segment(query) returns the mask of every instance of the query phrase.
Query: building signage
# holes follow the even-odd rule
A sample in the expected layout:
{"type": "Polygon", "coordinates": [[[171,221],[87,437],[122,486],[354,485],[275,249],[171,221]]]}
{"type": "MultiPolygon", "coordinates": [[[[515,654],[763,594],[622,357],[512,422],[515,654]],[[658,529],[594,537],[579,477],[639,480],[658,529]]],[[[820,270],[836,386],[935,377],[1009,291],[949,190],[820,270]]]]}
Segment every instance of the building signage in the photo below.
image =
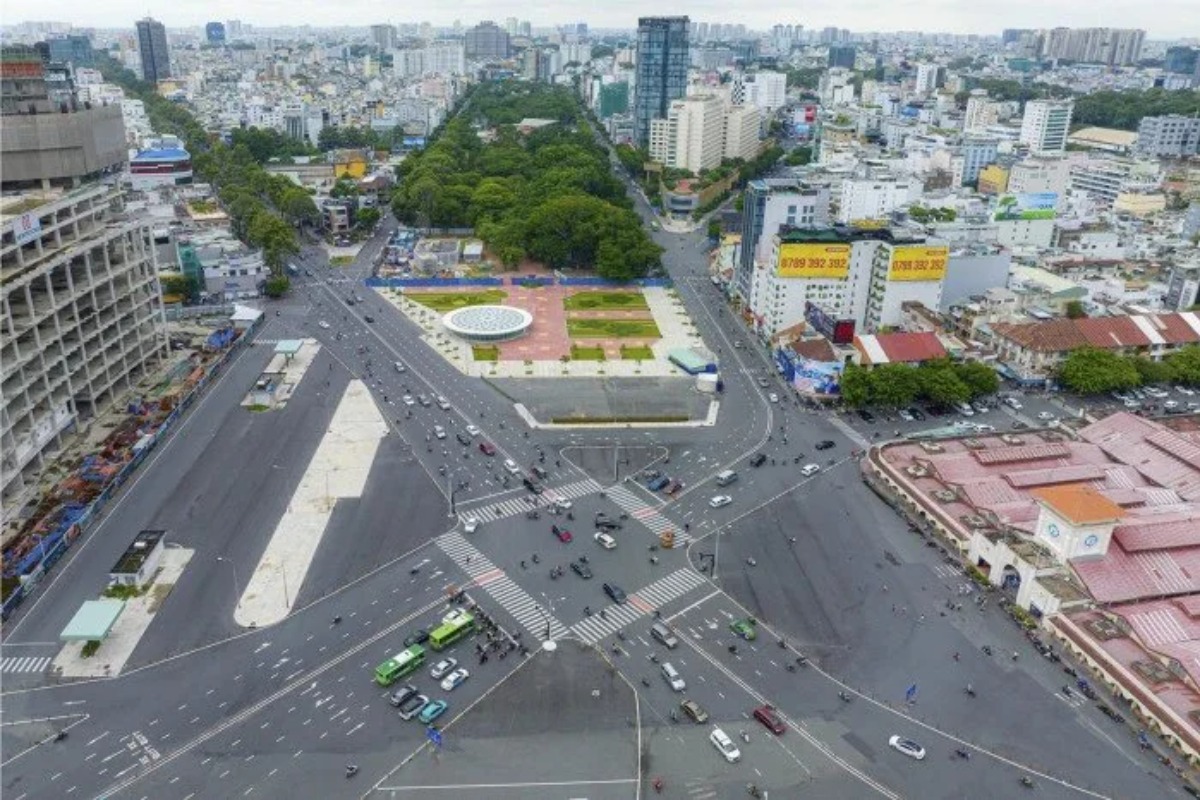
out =
{"type": "Polygon", "coordinates": [[[794,364],[794,376],[792,380],[793,386],[802,394],[831,396],[840,394],[840,382],[843,366],[840,362],[826,362],[803,358],[797,358],[794,364]]]}
{"type": "Polygon", "coordinates": [[[785,278],[832,278],[843,279],[848,276],[851,247],[847,244],[807,243],[803,244],[788,243],[780,246],[777,276],[785,278]]]}
{"type": "Polygon", "coordinates": [[[16,244],[22,246],[36,240],[41,234],[40,217],[31,211],[19,215],[13,224],[12,229],[16,244]]]}
{"type": "Polygon", "coordinates": [[[1007,194],[1000,196],[993,217],[994,221],[1006,221],[1055,219],[1055,208],[1058,198],[1057,193],[1051,192],[1031,193],[1007,194]]]}
{"type": "Polygon", "coordinates": [[[902,246],[893,248],[892,260],[888,273],[888,281],[941,281],[945,276],[948,259],[948,246],[902,246]]]}
{"type": "Polygon", "coordinates": [[[812,328],[834,344],[848,344],[852,342],[855,334],[855,319],[839,319],[827,309],[811,302],[806,302],[805,319],[812,328]]]}

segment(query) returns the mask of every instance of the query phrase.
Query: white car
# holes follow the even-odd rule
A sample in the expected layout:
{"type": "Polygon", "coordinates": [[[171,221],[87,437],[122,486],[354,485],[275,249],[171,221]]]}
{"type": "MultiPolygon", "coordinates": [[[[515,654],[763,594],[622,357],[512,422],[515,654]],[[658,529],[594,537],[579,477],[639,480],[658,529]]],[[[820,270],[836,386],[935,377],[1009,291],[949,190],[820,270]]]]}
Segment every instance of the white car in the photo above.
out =
{"type": "Polygon", "coordinates": [[[741,754],[739,750],[730,737],[723,731],[719,728],[714,728],[709,737],[710,741],[727,762],[734,763],[740,760],[741,754]]]}
{"type": "Polygon", "coordinates": [[[769,402],[773,403],[777,403],[780,399],[776,393],[769,393],[768,398],[769,402]]]}
{"type": "Polygon", "coordinates": [[[818,464],[811,463],[804,466],[801,470],[801,474],[805,477],[809,477],[816,474],[821,470],[818,464]]]}
{"type": "Polygon", "coordinates": [[[916,760],[923,760],[926,754],[924,748],[917,743],[909,739],[904,738],[897,735],[893,735],[888,742],[890,746],[905,755],[916,760]]]}
{"type": "Polygon", "coordinates": [[[710,507],[714,508],[719,508],[728,505],[732,502],[732,498],[727,495],[718,495],[710,498],[710,507]]]}
{"type": "Polygon", "coordinates": [[[444,428],[439,425],[435,425],[433,429],[434,436],[438,439],[441,440],[446,438],[446,432],[444,428]]]}
{"type": "Polygon", "coordinates": [[[464,529],[466,533],[474,533],[478,528],[480,523],[477,517],[469,516],[464,521],[464,529]]]}
{"type": "Polygon", "coordinates": [[[606,549],[615,549],[617,545],[616,540],[608,533],[601,531],[594,532],[594,540],[602,547],[606,549]]]}
{"type": "Polygon", "coordinates": [[[1133,398],[1128,398],[1123,401],[1123,407],[1131,409],[1136,409],[1141,407],[1141,403],[1133,398]]]}
{"type": "Polygon", "coordinates": [[[447,658],[440,661],[431,669],[430,676],[435,680],[439,680],[446,676],[458,666],[458,661],[454,658],[447,658]]]}
{"type": "Polygon", "coordinates": [[[983,433],[991,433],[996,431],[995,427],[989,424],[982,423],[974,425],[974,429],[978,432],[983,433]]]}
{"type": "Polygon", "coordinates": [[[438,406],[441,410],[450,410],[451,407],[447,399],[443,396],[440,395],[436,397],[435,401],[438,406]]]}
{"type": "Polygon", "coordinates": [[[1157,387],[1148,387],[1143,389],[1146,394],[1157,399],[1161,399],[1169,396],[1169,393],[1157,387]]]}
{"type": "Polygon", "coordinates": [[[451,691],[463,683],[469,676],[469,671],[464,668],[458,668],[445,677],[442,681],[440,685],[443,690],[448,692],[451,691]]]}
{"type": "Polygon", "coordinates": [[[910,421],[914,421],[914,418],[910,412],[906,409],[902,409],[897,413],[902,420],[912,422],[910,421]]]}
{"type": "Polygon", "coordinates": [[[520,467],[515,462],[510,459],[506,459],[503,463],[504,469],[512,475],[520,475],[521,471],[520,467]]]}
{"type": "Polygon", "coordinates": [[[403,403],[407,406],[414,406],[415,402],[414,398],[410,395],[405,394],[402,399],[403,403]]]}
{"type": "Polygon", "coordinates": [[[394,366],[397,372],[402,373],[406,372],[406,368],[404,364],[399,361],[394,362],[394,366]]]}
{"type": "Polygon", "coordinates": [[[1044,411],[1037,414],[1037,419],[1044,421],[1052,421],[1056,419],[1055,415],[1049,412],[1044,411]]]}
{"type": "Polygon", "coordinates": [[[1179,407],[1180,403],[1177,401],[1172,400],[1168,400],[1163,403],[1164,409],[1175,409],[1179,407]]]}
{"type": "Polygon", "coordinates": [[[960,403],[955,406],[955,409],[963,416],[969,417],[974,415],[975,409],[967,403],[960,403]]]}
{"type": "Polygon", "coordinates": [[[469,436],[473,437],[478,436],[481,432],[479,428],[472,424],[466,427],[466,431],[469,436]]]}
{"type": "Polygon", "coordinates": [[[1014,410],[1018,410],[1022,409],[1022,405],[1016,398],[1012,397],[1006,397],[1003,402],[1008,406],[1014,410]]]}
{"type": "Polygon", "coordinates": [[[1175,391],[1186,396],[1192,396],[1196,394],[1195,390],[1181,385],[1174,387],[1175,391]]]}
{"type": "Polygon", "coordinates": [[[553,501],[553,505],[560,511],[567,511],[569,510],[574,506],[570,500],[562,498],[557,498],[553,501]]]}
{"type": "Polygon", "coordinates": [[[323,320],[318,322],[319,327],[326,330],[331,328],[328,322],[323,320]]]}

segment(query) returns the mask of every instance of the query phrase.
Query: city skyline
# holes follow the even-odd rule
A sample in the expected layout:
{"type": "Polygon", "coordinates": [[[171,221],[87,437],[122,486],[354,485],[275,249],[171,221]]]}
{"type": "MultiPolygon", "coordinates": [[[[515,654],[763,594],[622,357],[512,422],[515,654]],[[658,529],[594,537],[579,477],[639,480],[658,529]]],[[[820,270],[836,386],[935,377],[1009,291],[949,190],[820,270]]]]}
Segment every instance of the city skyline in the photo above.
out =
{"type": "MultiPolygon", "coordinates": [[[[1007,4],[1000,18],[993,9],[945,0],[924,0],[889,9],[861,0],[852,0],[815,13],[790,10],[762,2],[739,6],[735,14],[727,5],[710,2],[675,2],[653,9],[658,15],[687,15],[694,21],[735,22],[763,32],[778,24],[801,24],[807,30],[833,26],[863,32],[913,32],[918,30],[937,33],[999,35],[1003,28],[1102,27],[1144,28],[1150,38],[1173,40],[1183,37],[1200,38],[1200,28],[1188,31],[1186,21],[1195,19],[1193,5],[1187,0],[1168,0],[1155,6],[1155,14],[1148,19],[1143,7],[1129,0],[1104,0],[1084,6],[1074,0],[1055,0],[1037,3],[1027,0],[1007,4]],[[914,20],[929,20],[917,28],[914,20]]],[[[152,14],[170,28],[201,27],[209,21],[235,19],[264,28],[306,25],[318,27],[365,27],[374,23],[416,23],[426,21],[447,27],[457,20],[468,27],[486,18],[501,22],[509,16],[532,21],[536,28],[583,22],[600,29],[634,29],[645,8],[639,4],[614,3],[579,14],[576,7],[533,4],[458,3],[450,11],[432,7],[402,19],[374,4],[353,0],[349,3],[298,9],[295,5],[257,0],[253,2],[180,3],[152,14]]],[[[64,21],[80,27],[107,29],[126,27],[118,22],[127,18],[129,27],[148,13],[144,6],[123,0],[102,7],[85,7],[73,0],[52,0],[39,6],[37,21],[64,21]]],[[[14,18],[10,8],[4,16],[14,18]]]]}

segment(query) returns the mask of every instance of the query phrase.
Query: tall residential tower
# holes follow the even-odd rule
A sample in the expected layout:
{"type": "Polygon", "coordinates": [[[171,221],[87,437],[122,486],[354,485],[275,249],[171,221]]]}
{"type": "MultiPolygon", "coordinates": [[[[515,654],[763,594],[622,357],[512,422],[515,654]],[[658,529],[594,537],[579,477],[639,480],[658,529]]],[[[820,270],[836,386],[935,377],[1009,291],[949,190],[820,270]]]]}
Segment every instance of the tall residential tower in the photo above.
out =
{"type": "Polygon", "coordinates": [[[164,24],[148,17],[137,22],[136,27],[143,79],[150,82],[157,82],[172,77],[169,57],[169,50],[164,24]]]}

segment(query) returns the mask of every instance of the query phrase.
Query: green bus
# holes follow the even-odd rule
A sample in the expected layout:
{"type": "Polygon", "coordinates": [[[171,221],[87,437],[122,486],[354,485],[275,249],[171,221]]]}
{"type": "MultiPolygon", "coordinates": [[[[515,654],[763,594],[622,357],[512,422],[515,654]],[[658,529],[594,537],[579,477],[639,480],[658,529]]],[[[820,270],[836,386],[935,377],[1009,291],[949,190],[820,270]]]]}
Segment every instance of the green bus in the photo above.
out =
{"type": "Polygon", "coordinates": [[[375,681],[381,686],[387,686],[399,679],[411,673],[421,666],[425,660],[425,650],[419,645],[413,645],[379,665],[375,671],[375,681]]]}
{"type": "Polygon", "coordinates": [[[475,619],[470,613],[463,612],[449,615],[444,619],[443,624],[430,633],[429,645],[436,651],[442,650],[471,633],[475,627],[475,619]]]}

